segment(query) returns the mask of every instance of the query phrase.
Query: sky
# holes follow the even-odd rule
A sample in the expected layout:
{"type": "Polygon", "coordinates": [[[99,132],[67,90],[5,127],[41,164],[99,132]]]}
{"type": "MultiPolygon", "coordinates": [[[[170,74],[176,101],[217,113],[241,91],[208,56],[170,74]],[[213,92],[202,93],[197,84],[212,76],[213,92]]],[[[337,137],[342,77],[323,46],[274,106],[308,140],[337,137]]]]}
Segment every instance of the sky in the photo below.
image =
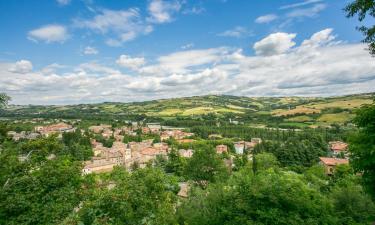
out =
{"type": "MultiPolygon", "coordinates": [[[[12,97],[11,104],[69,104],[111,102],[128,102],[212,94],[219,94],[243,96],[334,96],[375,91],[375,61],[366,50],[366,45],[360,42],[363,38],[356,28],[360,24],[356,18],[346,18],[343,9],[350,1],[341,0],[184,0],[16,0],[12,1],[0,1],[0,91],[12,97]]],[[[364,24],[373,24],[375,20],[367,19],[364,24]]]]}

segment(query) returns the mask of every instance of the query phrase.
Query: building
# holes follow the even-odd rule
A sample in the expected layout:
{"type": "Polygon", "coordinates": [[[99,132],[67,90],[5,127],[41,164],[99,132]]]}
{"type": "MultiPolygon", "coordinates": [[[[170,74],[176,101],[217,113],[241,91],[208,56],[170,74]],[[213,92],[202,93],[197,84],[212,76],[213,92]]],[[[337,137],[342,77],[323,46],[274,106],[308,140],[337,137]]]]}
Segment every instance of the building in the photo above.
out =
{"type": "Polygon", "coordinates": [[[216,148],[216,152],[217,154],[221,154],[225,152],[226,154],[228,151],[228,147],[225,145],[217,145],[216,148]]]}
{"type": "Polygon", "coordinates": [[[100,124],[102,125],[94,126],[90,126],[89,129],[91,132],[98,134],[102,132],[103,132],[103,130],[107,129],[107,130],[109,129],[110,130],[112,126],[110,125],[104,124],[100,124]]]}
{"type": "Polygon", "coordinates": [[[75,130],[72,125],[62,122],[45,126],[36,126],[34,129],[34,130],[42,135],[47,137],[52,134],[59,134],[60,138],[61,136],[61,134],[65,132],[74,132],[75,130]]]}
{"type": "Polygon", "coordinates": [[[329,143],[329,147],[333,156],[336,157],[342,154],[343,156],[347,155],[348,145],[347,143],[340,141],[332,141],[330,142],[329,143]]]}
{"type": "Polygon", "coordinates": [[[325,170],[325,173],[328,175],[332,175],[334,172],[337,165],[345,164],[349,164],[349,163],[348,159],[333,158],[323,157],[319,157],[320,161],[320,164],[324,166],[325,170]]]}
{"type": "Polygon", "coordinates": [[[254,149],[256,145],[260,144],[262,142],[261,138],[252,138],[250,142],[244,141],[235,142],[234,144],[235,152],[238,154],[243,154],[244,152],[244,150],[252,150],[254,149]]]}

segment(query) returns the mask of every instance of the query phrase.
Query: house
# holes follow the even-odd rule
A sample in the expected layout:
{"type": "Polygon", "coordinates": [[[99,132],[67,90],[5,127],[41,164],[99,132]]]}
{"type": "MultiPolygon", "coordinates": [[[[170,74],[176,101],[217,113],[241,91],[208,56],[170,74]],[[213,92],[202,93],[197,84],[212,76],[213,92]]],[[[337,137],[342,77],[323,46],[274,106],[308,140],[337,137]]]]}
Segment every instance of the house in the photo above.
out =
{"type": "Polygon", "coordinates": [[[72,125],[62,122],[45,126],[36,126],[34,129],[34,130],[42,135],[47,137],[52,134],[56,134],[56,133],[61,135],[61,133],[68,132],[74,132],[75,130],[72,125]]]}
{"type": "Polygon", "coordinates": [[[6,133],[8,134],[7,135],[12,138],[13,141],[18,141],[22,139],[26,139],[30,140],[38,138],[41,135],[38,133],[22,131],[19,133],[18,133],[14,131],[10,131],[6,133]]]}
{"type": "Polygon", "coordinates": [[[347,154],[348,146],[348,144],[344,142],[340,141],[332,141],[330,142],[329,143],[329,147],[332,153],[332,155],[336,157],[340,155],[341,154],[347,154]]]}
{"type": "Polygon", "coordinates": [[[90,126],[89,129],[91,132],[98,134],[102,132],[103,132],[103,130],[107,129],[111,129],[112,126],[110,125],[104,124],[102,124],[98,126],[90,126]]]}
{"type": "Polygon", "coordinates": [[[144,134],[148,134],[152,131],[149,130],[151,129],[147,127],[142,127],[142,133],[144,134]]]}
{"type": "Polygon", "coordinates": [[[95,173],[108,172],[112,170],[114,166],[125,166],[126,162],[131,159],[131,151],[125,143],[116,141],[113,144],[111,148],[104,147],[101,143],[94,141],[96,140],[90,140],[93,147],[94,155],[91,160],[85,162],[83,170],[82,169],[83,174],[95,173]]]}
{"type": "Polygon", "coordinates": [[[259,138],[252,138],[250,142],[244,141],[235,142],[234,144],[235,150],[237,154],[243,154],[244,152],[244,150],[252,150],[254,149],[256,145],[260,144],[263,141],[259,138]]]}
{"type": "Polygon", "coordinates": [[[216,148],[216,152],[217,154],[221,154],[225,152],[227,153],[228,151],[228,147],[225,145],[217,145],[216,148]]]}
{"type": "Polygon", "coordinates": [[[324,166],[325,170],[325,173],[328,175],[332,175],[337,165],[344,164],[349,164],[349,163],[348,159],[333,158],[323,157],[319,157],[320,160],[320,164],[324,166]]]}
{"type": "Polygon", "coordinates": [[[193,150],[191,149],[186,149],[188,150],[182,149],[179,150],[179,155],[182,157],[187,158],[191,158],[193,154],[193,150]]]}
{"type": "Polygon", "coordinates": [[[148,123],[147,126],[149,129],[151,133],[155,134],[159,134],[161,129],[161,125],[157,123],[148,123]]]}

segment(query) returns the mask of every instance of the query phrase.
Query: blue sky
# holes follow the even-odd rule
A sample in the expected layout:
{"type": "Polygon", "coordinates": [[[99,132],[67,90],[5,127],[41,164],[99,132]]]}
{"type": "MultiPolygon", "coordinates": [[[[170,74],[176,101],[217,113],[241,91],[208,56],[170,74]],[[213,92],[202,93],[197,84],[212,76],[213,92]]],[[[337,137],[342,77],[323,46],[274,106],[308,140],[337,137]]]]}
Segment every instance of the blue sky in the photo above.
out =
{"type": "Polygon", "coordinates": [[[62,0],[18,1],[0,1],[0,44],[0,92],[4,91],[13,97],[13,104],[62,104],[109,101],[136,101],[162,98],[209,94],[228,94],[252,96],[272,96],[301,95],[305,96],[332,95],[372,91],[375,77],[373,61],[360,43],[362,36],[355,28],[359,23],[354,19],[347,19],[342,9],[350,1],[336,0],[271,0],[267,1],[213,0],[197,1],[181,0],[112,1],[96,0],[62,0]]]}

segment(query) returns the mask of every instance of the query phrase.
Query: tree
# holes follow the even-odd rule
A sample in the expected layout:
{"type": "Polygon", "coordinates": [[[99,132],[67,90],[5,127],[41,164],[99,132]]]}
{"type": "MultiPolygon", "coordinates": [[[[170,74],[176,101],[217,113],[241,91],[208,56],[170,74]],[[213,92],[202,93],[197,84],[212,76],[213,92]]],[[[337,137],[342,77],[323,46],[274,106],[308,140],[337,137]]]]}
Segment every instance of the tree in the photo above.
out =
{"type": "Polygon", "coordinates": [[[375,220],[375,208],[374,204],[369,196],[365,193],[360,185],[355,183],[351,177],[348,177],[337,182],[331,191],[330,196],[333,202],[334,208],[336,213],[339,220],[339,224],[370,224],[367,222],[375,220]]]}
{"type": "Polygon", "coordinates": [[[174,208],[177,200],[176,194],[178,190],[178,185],[176,179],[172,176],[168,176],[159,169],[151,168],[139,169],[129,174],[122,168],[116,168],[113,172],[110,181],[116,185],[112,189],[104,188],[96,191],[92,198],[84,203],[81,210],[79,211],[77,220],[75,224],[127,224],[132,225],[143,224],[175,224],[174,208]]]}
{"type": "Polygon", "coordinates": [[[317,190],[309,186],[305,180],[299,175],[295,173],[269,170],[260,171],[254,175],[250,172],[248,168],[243,168],[247,171],[241,171],[233,176],[228,182],[211,185],[205,190],[195,192],[178,210],[179,223],[192,225],[205,224],[213,225],[220,224],[286,224],[335,224],[333,208],[329,200],[317,190]]]}
{"type": "Polygon", "coordinates": [[[355,124],[356,124],[360,130],[349,139],[349,150],[351,154],[351,163],[355,172],[363,173],[363,179],[364,183],[371,194],[375,197],[375,136],[375,99],[372,104],[364,106],[356,112],[356,116],[354,119],[355,124]]]}
{"type": "MultiPolygon", "coordinates": [[[[367,15],[374,17],[375,17],[375,0],[355,0],[355,1],[351,3],[344,8],[347,14],[347,17],[352,17],[356,15],[358,15],[358,20],[361,22],[365,19],[367,15]]],[[[375,57],[375,25],[373,25],[369,27],[363,25],[359,27],[356,28],[361,32],[362,32],[365,37],[365,38],[363,42],[368,44],[370,54],[375,57]]]]}
{"type": "Polygon", "coordinates": [[[0,109],[6,106],[11,99],[9,96],[4,93],[0,93],[0,109]]]}
{"type": "Polygon", "coordinates": [[[188,162],[185,168],[184,173],[188,178],[193,180],[199,183],[202,187],[206,187],[207,182],[214,182],[219,181],[228,176],[228,170],[219,156],[213,148],[204,148],[195,150],[193,156],[188,162]]]}
{"type": "Polygon", "coordinates": [[[181,157],[176,149],[172,147],[171,151],[168,154],[168,160],[165,166],[165,171],[168,173],[173,173],[178,176],[180,176],[183,174],[183,170],[186,163],[184,159],[184,158],[181,157]]]}
{"type": "Polygon", "coordinates": [[[81,172],[81,163],[72,162],[67,158],[58,158],[56,159],[47,161],[42,165],[36,168],[27,170],[11,178],[7,184],[0,189],[0,224],[59,224],[67,216],[71,213],[74,207],[78,206],[81,199],[81,183],[82,179],[81,172]]]}
{"type": "Polygon", "coordinates": [[[262,170],[266,170],[272,168],[276,168],[278,165],[279,164],[276,157],[273,154],[269,153],[262,153],[254,156],[254,159],[256,159],[257,163],[256,162],[257,170],[255,171],[262,170]]]}

